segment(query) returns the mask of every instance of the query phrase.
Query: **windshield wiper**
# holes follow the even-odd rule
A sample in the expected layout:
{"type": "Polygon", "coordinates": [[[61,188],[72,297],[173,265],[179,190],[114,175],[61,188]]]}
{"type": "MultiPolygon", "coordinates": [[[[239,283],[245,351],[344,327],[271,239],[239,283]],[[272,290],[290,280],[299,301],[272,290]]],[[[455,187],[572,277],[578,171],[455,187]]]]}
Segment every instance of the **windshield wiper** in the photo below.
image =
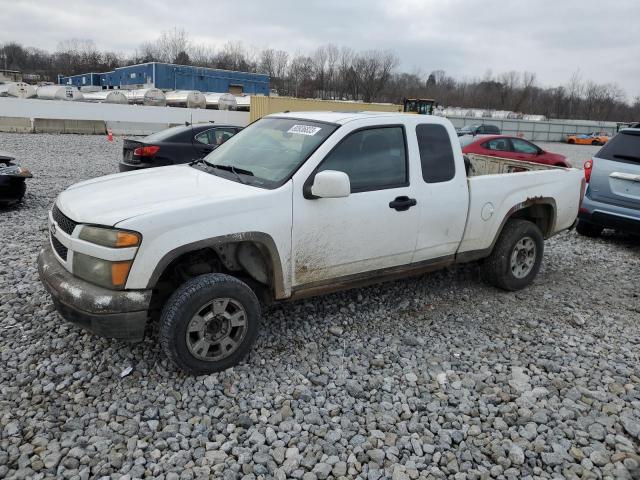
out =
{"type": "Polygon", "coordinates": [[[241,174],[249,176],[254,176],[253,172],[240,168],[229,165],[214,164],[209,162],[204,159],[202,159],[205,164],[210,167],[216,169],[224,170],[233,173],[238,181],[243,184],[248,184],[240,175],[241,174]]]}

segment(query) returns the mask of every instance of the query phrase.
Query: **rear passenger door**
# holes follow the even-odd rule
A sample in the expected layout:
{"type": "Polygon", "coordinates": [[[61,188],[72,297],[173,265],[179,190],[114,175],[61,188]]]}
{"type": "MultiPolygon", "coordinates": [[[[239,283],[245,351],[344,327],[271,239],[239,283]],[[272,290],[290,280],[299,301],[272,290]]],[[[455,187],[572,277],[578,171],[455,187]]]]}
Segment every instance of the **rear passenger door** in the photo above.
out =
{"type": "Polygon", "coordinates": [[[417,191],[420,213],[418,237],[413,262],[420,262],[454,255],[462,239],[467,217],[469,194],[464,167],[456,168],[456,164],[462,166],[463,162],[461,158],[456,160],[449,133],[442,124],[418,124],[415,128],[416,149],[421,163],[421,174],[417,191]]]}
{"type": "Polygon", "coordinates": [[[507,138],[494,138],[482,144],[482,147],[487,150],[489,150],[488,154],[500,157],[507,158],[513,158],[513,152],[510,140],[507,138]]]}

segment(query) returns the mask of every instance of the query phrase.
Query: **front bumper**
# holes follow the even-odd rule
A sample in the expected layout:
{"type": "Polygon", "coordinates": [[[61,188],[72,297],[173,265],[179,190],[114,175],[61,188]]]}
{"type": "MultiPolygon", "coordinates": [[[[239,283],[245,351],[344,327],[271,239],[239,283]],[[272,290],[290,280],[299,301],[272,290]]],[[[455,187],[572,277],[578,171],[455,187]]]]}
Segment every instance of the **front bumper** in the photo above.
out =
{"type": "Polygon", "coordinates": [[[616,206],[593,200],[589,197],[585,196],[578,215],[578,220],[601,226],[605,228],[609,228],[636,234],[640,234],[640,210],[616,206]]]}
{"type": "Polygon", "coordinates": [[[133,342],[143,340],[152,290],[142,290],[116,291],[97,286],[76,277],[63,268],[55,256],[49,242],[38,255],[38,270],[41,281],[50,294],[57,310],[65,319],[87,330],[100,336],[133,342]]]}

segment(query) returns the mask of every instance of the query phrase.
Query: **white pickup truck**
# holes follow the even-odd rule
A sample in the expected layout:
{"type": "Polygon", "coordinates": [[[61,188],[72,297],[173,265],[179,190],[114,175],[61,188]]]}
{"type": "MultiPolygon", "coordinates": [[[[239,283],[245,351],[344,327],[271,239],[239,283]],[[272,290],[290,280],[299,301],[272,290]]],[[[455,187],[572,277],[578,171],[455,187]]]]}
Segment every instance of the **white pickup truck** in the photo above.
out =
{"type": "Polygon", "coordinates": [[[354,112],[300,112],[271,115],[257,121],[197,163],[105,176],[73,185],[59,195],[49,216],[50,241],[39,254],[39,273],[61,315],[97,334],[132,341],[141,340],[151,319],[159,321],[160,342],[169,358],[187,373],[200,374],[225,369],[239,362],[255,341],[261,319],[261,302],[288,300],[434,270],[453,264],[484,259],[482,268],[489,283],[510,291],[528,286],[537,273],[543,258],[543,240],[574,225],[584,188],[582,171],[486,157],[463,158],[456,131],[448,120],[433,116],[354,112]]]}

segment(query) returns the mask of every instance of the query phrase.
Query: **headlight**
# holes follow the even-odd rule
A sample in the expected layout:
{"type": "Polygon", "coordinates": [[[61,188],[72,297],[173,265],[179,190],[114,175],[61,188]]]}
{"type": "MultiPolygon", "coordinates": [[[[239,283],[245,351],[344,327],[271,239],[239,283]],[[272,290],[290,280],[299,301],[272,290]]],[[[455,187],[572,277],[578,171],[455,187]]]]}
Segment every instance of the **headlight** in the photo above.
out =
{"type": "Polygon", "coordinates": [[[79,234],[79,238],[86,241],[107,247],[116,248],[134,247],[139,245],[141,238],[138,233],[113,229],[89,226],[83,226],[79,234]]]}
{"type": "Polygon", "coordinates": [[[74,252],[73,259],[73,273],[78,277],[104,287],[112,289],[123,289],[125,285],[132,262],[133,260],[113,262],[101,259],[77,252],[74,252]]]}
{"type": "Polygon", "coordinates": [[[31,172],[27,169],[23,167],[16,165],[10,165],[6,167],[0,167],[0,175],[4,175],[12,177],[28,178],[32,178],[31,172]]]}
{"type": "MultiPolygon", "coordinates": [[[[133,260],[119,261],[112,261],[106,260],[78,252],[73,253],[73,273],[78,277],[101,286],[112,289],[124,289],[133,260]]],[[[141,235],[136,232],[84,225],[81,229],[78,238],[91,243],[111,248],[126,248],[139,246],[141,241],[141,235]]]]}

